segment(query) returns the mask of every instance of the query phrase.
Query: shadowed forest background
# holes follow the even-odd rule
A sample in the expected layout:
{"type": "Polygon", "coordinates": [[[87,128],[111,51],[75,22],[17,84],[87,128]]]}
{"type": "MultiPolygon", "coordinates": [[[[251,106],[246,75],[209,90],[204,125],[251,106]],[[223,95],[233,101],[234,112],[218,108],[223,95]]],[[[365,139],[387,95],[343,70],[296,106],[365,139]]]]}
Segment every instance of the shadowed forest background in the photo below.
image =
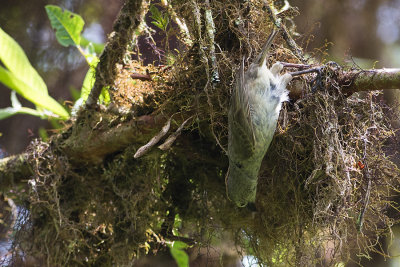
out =
{"type": "MultiPolygon", "coordinates": [[[[400,0],[360,0],[326,1],[313,0],[307,1],[294,0],[289,3],[294,7],[298,7],[300,15],[296,16],[294,21],[301,36],[294,36],[297,42],[305,51],[313,53],[324,63],[332,60],[341,64],[355,65],[364,68],[387,68],[400,66],[400,0]]],[[[48,4],[54,4],[68,9],[82,16],[86,22],[84,36],[96,42],[105,42],[106,36],[109,32],[123,1],[107,0],[67,1],[43,1],[1,0],[0,13],[0,27],[14,38],[22,47],[33,65],[46,82],[50,93],[54,98],[73,101],[74,89],[79,90],[88,67],[82,58],[74,48],[65,48],[58,44],[45,12],[44,6],[48,4]]],[[[14,154],[22,152],[33,139],[38,137],[39,128],[47,129],[49,135],[53,132],[51,123],[32,116],[24,115],[16,115],[4,120],[0,121],[0,147],[5,154],[14,154]]],[[[157,65],[164,64],[166,59],[155,54],[144,38],[139,41],[140,50],[146,63],[157,65]]],[[[384,261],[377,254],[371,261],[362,262],[364,266],[397,266],[396,259],[384,261]]],[[[0,108],[10,106],[10,90],[0,85],[0,108]]],[[[391,248],[393,255],[400,254],[400,240],[395,238],[391,248]]],[[[27,101],[20,99],[24,106],[34,106],[27,101]]],[[[385,96],[389,101],[394,98],[389,92],[385,96]]],[[[163,35],[154,38],[161,44],[163,35]]],[[[396,90],[391,93],[396,95],[396,90]]],[[[395,232],[398,227],[394,227],[395,232]]]]}

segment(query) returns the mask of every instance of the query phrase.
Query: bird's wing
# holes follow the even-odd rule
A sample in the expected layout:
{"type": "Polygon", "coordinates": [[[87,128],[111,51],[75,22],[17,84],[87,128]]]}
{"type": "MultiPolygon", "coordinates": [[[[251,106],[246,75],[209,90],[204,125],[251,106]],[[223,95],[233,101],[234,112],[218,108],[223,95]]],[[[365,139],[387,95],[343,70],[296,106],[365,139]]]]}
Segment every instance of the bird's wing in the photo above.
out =
{"type": "Polygon", "coordinates": [[[237,155],[242,155],[245,159],[252,155],[255,148],[255,137],[251,115],[251,109],[249,101],[249,96],[248,89],[244,81],[244,58],[239,71],[238,77],[231,100],[230,111],[230,122],[231,139],[235,141],[230,144],[237,155]]]}

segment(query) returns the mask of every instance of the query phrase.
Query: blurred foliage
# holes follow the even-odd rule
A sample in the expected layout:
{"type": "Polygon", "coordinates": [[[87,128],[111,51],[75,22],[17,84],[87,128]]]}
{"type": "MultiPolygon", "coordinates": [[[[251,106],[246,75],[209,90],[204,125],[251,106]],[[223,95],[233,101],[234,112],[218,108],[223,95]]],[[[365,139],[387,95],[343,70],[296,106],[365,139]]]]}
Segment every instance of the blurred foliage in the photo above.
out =
{"type": "Polygon", "coordinates": [[[39,116],[43,118],[54,116],[58,116],[62,119],[67,119],[69,115],[65,109],[51,97],[48,94],[46,85],[42,79],[31,65],[22,48],[6,33],[0,28],[0,45],[2,48],[0,51],[0,60],[5,67],[0,66],[0,82],[19,94],[36,105],[36,110],[22,107],[14,93],[11,99],[12,104],[11,108],[2,109],[0,117],[5,118],[20,113],[22,113],[39,116]]]}
{"type": "MultiPolygon", "coordinates": [[[[0,27],[10,34],[23,48],[33,66],[46,83],[50,94],[57,100],[66,100],[68,106],[68,100],[72,99],[69,90],[70,86],[81,88],[87,68],[85,61],[74,47],[66,48],[58,45],[55,35],[48,20],[44,6],[48,4],[55,4],[79,14],[85,19],[87,27],[84,31],[81,40],[81,47],[87,46],[89,37],[97,36],[96,43],[92,43],[97,54],[104,48],[98,42],[105,41],[105,34],[111,31],[112,24],[123,0],[78,0],[74,1],[66,0],[37,0],[27,2],[23,0],[1,0],[0,17],[0,27]]],[[[4,120],[0,123],[0,132],[4,133],[0,140],[0,144],[4,145],[11,153],[21,152],[36,135],[39,127],[52,128],[49,122],[31,116],[17,115],[12,118],[4,120]]],[[[0,84],[0,108],[10,107],[10,92],[0,84]]],[[[22,99],[21,105],[31,108],[35,108],[31,103],[22,99]]]]}

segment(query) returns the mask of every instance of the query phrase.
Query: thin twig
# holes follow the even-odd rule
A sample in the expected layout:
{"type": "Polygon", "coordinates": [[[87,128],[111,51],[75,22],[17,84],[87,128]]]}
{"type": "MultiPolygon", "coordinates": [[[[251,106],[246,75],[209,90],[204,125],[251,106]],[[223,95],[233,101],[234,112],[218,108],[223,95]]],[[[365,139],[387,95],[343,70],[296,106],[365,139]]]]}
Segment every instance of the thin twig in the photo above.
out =
{"type": "Polygon", "coordinates": [[[365,197],[364,196],[363,206],[361,212],[357,221],[359,231],[362,232],[362,229],[364,221],[364,216],[368,206],[370,198],[372,180],[369,172],[368,163],[366,157],[367,157],[366,153],[367,147],[367,141],[365,136],[364,141],[363,163],[364,165],[362,171],[363,169],[363,175],[368,181],[365,197]]]}
{"type": "Polygon", "coordinates": [[[304,69],[312,67],[310,66],[312,65],[304,64],[289,63],[287,62],[280,62],[284,67],[293,68],[304,69]]]}
{"type": "Polygon", "coordinates": [[[183,122],[179,128],[173,133],[169,136],[165,142],[159,146],[157,147],[160,149],[164,151],[169,149],[172,145],[176,139],[181,133],[183,129],[186,124],[193,116],[191,116],[183,122]]]}
{"type": "Polygon", "coordinates": [[[151,81],[152,79],[152,77],[148,74],[133,73],[130,75],[132,79],[137,79],[143,81],[151,81]]]}
{"type": "Polygon", "coordinates": [[[182,36],[183,42],[189,47],[193,45],[193,41],[188,28],[184,19],[183,18],[179,18],[171,4],[168,0],[161,0],[161,4],[163,4],[172,18],[178,26],[180,30],[180,32],[182,36]]]}
{"type": "Polygon", "coordinates": [[[278,12],[274,12],[274,8],[269,4],[267,0],[264,0],[264,5],[266,8],[271,19],[277,28],[281,30],[282,36],[291,50],[301,61],[301,62],[305,63],[307,62],[304,57],[301,48],[298,47],[296,43],[291,36],[285,25],[282,23],[280,18],[277,18],[276,13],[278,12]]]}
{"type": "Polygon", "coordinates": [[[207,44],[209,52],[209,56],[211,63],[212,69],[211,82],[213,83],[217,83],[220,81],[217,64],[216,61],[217,61],[215,51],[215,28],[214,21],[212,15],[212,11],[210,5],[209,0],[205,0],[206,9],[205,12],[205,23],[207,40],[207,44]]]}
{"type": "Polygon", "coordinates": [[[300,71],[294,72],[290,72],[289,75],[290,73],[293,77],[296,76],[297,76],[309,73],[316,72],[320,72],[322,67],[314,67],[316,68],[312,68],[300,71]]]}
{"type": "Polygon", "coordinates": [[[135,154],[134,153],[134,158],[138,158],[142,156],[148,151],[161,140],[161,138],[165,136],[169,130],[170,128],[171,121],[173,114],[162,128],[160,132],[155,136],[146,144],[139,148],[135,154]]]}

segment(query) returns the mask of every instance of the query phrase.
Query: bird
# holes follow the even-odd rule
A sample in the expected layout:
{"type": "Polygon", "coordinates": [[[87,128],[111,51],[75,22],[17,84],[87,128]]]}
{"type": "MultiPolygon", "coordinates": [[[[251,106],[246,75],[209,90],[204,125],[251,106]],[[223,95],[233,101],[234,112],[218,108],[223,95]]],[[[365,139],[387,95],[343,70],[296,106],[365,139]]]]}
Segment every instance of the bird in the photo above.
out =
{"type": "Polygon", "coordinates": [[[289,100],[287,86],[292,78],[291,74],[279,75],[284,66],[277,61],[270,69],[267,66],[268,51],[278,31],[274,29],[269,36],[261,52],[245,72],[244,67],[244,57],[242,61],[237,76],[235,85],[232,91],[229,107],[228,116],[228,149],[229,167],[226,178],[227,197],[239,207],[244,207],[250,203],[255,203],[258,175],[261,165],[263,159],[273,138],[282,104],[285,101],[289,100]]]}

